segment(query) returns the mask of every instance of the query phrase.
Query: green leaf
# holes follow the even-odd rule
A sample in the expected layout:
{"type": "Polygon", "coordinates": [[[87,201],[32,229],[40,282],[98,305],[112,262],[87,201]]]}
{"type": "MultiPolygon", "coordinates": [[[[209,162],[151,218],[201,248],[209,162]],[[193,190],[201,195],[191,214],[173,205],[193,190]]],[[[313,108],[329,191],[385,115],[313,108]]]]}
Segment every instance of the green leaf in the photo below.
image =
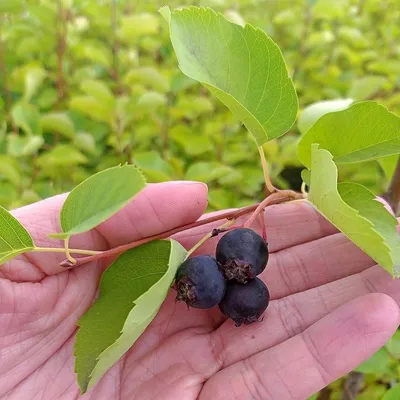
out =
{"type": "Polygon", "coordinates": [[[141,172],[134,165],[124,165],[110,168],[102,171],[92,176],[77,186],[71,191],[63,205],[60,215],[60,222],[63,233],[50,235],[51,237],[66,238],[72,235],[88,231],[93,228],[110,217],[122,208],[145,187],[145,181],[141,172]]]}
{"type": "Polygon", "coordinates": [[[44,144],[44,140],[42,136],[30,136],[26,137],[14,135],[9,135],[7,138],[7,152],[11,155],[17,157],[21,157],[31,155],[37,152],[42,146],[44,144]]]}
{"type": "Polygon", "coordinates": [[[23,11],[25,5],[25,1],[5,0],[0,0],[0,13],[18,13],[23,11]]]}
{"type": "Polygon", "coordinates": [[[376,76],[372,75],[370,76],[364,76],[353,81],[348,93],[348,97],[354,99],[355,101],[364,100],[373,95],[387,82],[387,78],[380,76],[376,76]]]}
{"type": "Polygon", "coordinates": [[[37,67],[31,67],[26,71],[25,78],[24,101],[29,102],[31,98],[35,95],[38,90],[43,82],[46,76],[46,72],[43,68],[37,67]]]}
{"type": "Polygon", "coordinates": [[[258,145],[284,134],[290,129],[296,118],[298,107],[297,96],[292,82],[290,78],[280,49],[264,32],[249,25],[242,27],[227,20],[224,16],[209,9],[190,7],[185,9],[171,12],[166,8],[159,10],[166,20],[170,19],[170,35],[182,72],[191,78],[200,82],[227,106],[237,118],[241,120],[252,134],[258,145]]]}
{"type": "Polygon", "coordinates": [[[386,344],[385,346],[388,351],[391,355],[393,357],[397,359],[400,359],[400,332],[398,329],[391,338],[386,344]]]}
{"type": "Polygon", "coordinates": [[[62,168],[74,166],[87,163],[87,158],[80,152],[71,145],[60,144],[62,145],[58,145],[49,151],[45,152],[38,157],[35,163],[44,170],[48,170],[50,172],[56,168],[62,168]]]}
{"type": "Polygon", "coordinates": [[[317,143],[332,154],[336,163],[349,163],[369,160],[395,154],[400,152],[400,118],[378,103],[370,101],[357,103],[342,111],[325,114],[315,123],[300,141],[298,149],[299,158],[305,166],[310,167],[311,159],[311,144],[317,143]]]}
{"type": "Polygon", "coordinates": [[[337,168],[332,159],[332,155],[326,150],[318,148],[318,144],[312,144],[312,162],[309,201],[319,212],[367,254],[390,273],[397,276],[400,272],[398,238],[395,219],[374,198],[373,194],[360,185],[346,183],[338,189],[337,180],[337,168]],[[340,196],[343,192],[344,199],[340,196]],[[357,206],[359,210],[352,207],[357,206]]]}
{"type": "Polygon", "coordinates": [[[365,361],[358,367],[355,370],[362,373],[381,373],[388,369],[391,359],[390,355],[387,350],[383,347],[377,351],[374,355],[365,361]]]}
{"type": "Polygon", "coordinates": [[[389,156],[378,159],[378,162],[385,174],[386,178],[390,180],[392,177],[395,171],[396,166],[399,159],[399,156],[396,154],[389,156]]]}
{"type": "Polygon", "coordinates": [[[78,111],[96,120],[111,124],[115,114],[115,110],[107,104],[105,104],[100,100],[94,97],[90,96],[75,96],[70,99],[69,105],[71,109],[78,111]]]}
{"type": "Polygon", "coordinates": [[[149,35],[156,34],[159,29],[159,21],[154,15],[147,13],[144,13],[136,15],[124,16],[121,21],[121,25],[117,35],[123,40],[129,42],[135,41],[139,37],[145,35],[149,35]]]}
{"type": "Polygon", "coordinates": [[[202,182],[210,183],[228,174],[233,170],[229,167],[216,162],[198,162],[190,165],[185,175],[185,180],[201,181],[202,182]]]}
{"type": "Polygon", "coordinates": [[[75,349],[76,362],[75,369],[78,375],[78,383],[83,393],[92,387],[104,374],[133,344],[140,336],[156,315],[169,290],[177,269],[184,259],[187,253],[185,249],[177,242],[173,240],[158,240],[135,248],[121,255],[104,273],[101,280],[99,298],[80,320],[75,349]]]}
{"type": "Polygon", "coordinates": [[[195,129],[190,127],[186,125],[176,125],[169,131],[169,137],[183,147],[185,154],[192,156],[198,156],[209,152],[213,150],[213,145],[209,137],[203,134],[194,133],[195,129]]]}
{"type": "Polygon", "coordinates": [[[80,87],[82,91],[91,96],[95,98],[100,102],[108,105],[106,106],[114,107],[115,103],[115,99],[113,94],[109,87],[103,82],[98,80],[88,79],[81,83],[80,87]]]}
{"type": "Polygon", "coordinates": [[[58,112],[53,112],[44,115],[41,117],[40,122],[43,131],[53,133],[59,133],[67,138],[73,138],[75,134],[74,124],[73,123],[66,113],[58,112]]]}
{"type": "Polygon", "coordinates": [[[153,91],[150,91],[143,93],[139,98],[137,102],[138,106],[140,106],[147,110],[152,110],[162,106],[166,104],[167,100],[166,96],[160,93],[153,91]]]}
{"type": "Polygon", "coordinates": [[[13,184],[17,187],[21,180],[21,175],[18,163],[14,158],[7,155],[0,155],[0,180],[5,179],[13,184]]]}
{"type": "Polygon", "coordinates": [[[76,147],[83,151],[90,153],[95,153],[96,149],[96,145],[95,138],[90,133],[84,132],[79,132],[75,137],[73,142],[76,147]]]}
{"type": "Polygon", "coordinates": [[[373,193],[360,184],[347,182],[338,184],[338,192],[342,199],[351,207],[359,212],[361,216],[367,219],[373,224],[374,230],[380,234],[384,239],[386,244],[390,250],[390,254],[393,260],[394,270],[390,270],[388,271],[396,276],[400,276],[400,237],[397,230],[398,221],[384,206],[381,202],[378,201],[373,193]]]}
{"type": "Polygon", "coordinates": [[[17,219],[10,214],[7,210],[0,206],[0,265],[22,253],[30,251],[34,248],[33,240],[28,232],[17,219]]]}
{"type": "Polygon", "coordinates": [[[158,152],[152,151],[147,152],[139,152],[134,155],[134,162],[141,170],[149,181],[154,182],[159,182],[168,181],[174,178],[174,171],[170,164],[162,158],[158,152]]]}
{"type": "Polygon", "coordinates": [[[153,89],[162,93],[168,92],[169,88],[169,83],[168,79],[161,74],[158,70],[152,67],[142,67],[130,70],[124,79],[125,85],[131,85],[138,84],[145,85],[153,89]]]}
{"type": "Polygon", "coordinates": [[[400,384],[398,384],[392,388],[386,392],[387,393],[383,396],[382,400],[398,400],[400,397],[400,384]]]}
{"type": "Polygon", "coordinates": [[[351,98],[349,99],[344,99],[326,100],[317,102],[312,104],[305,108],[301,113],[297,123],[299,129],[302,134],[304,134],[324,115],[330,112],[333,112],[343,110],[349,107],[353,102],[351,98]]]}
{"type": "Polygon", "coordinates": [[[38,111],[34,106],[29,104],[20,103],[13,107],[11,113],[12,117],[15,124],[29,135],[39,135],[42,133],[40,123],[40,115],[38,111]]]}

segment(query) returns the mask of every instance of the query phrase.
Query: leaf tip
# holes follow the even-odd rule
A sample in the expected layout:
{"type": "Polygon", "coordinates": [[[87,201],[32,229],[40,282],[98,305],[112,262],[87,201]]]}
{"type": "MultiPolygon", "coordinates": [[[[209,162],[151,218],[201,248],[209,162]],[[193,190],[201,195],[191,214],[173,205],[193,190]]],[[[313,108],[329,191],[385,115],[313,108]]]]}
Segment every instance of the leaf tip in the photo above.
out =
{"type": "Polygon", "coordinates": [[[161,14],[168,24],[169,25],[170,25],[171,17],[171,11],[169,7],[169,6],[166,5],[162,7],[157,11],[161,14]]]}

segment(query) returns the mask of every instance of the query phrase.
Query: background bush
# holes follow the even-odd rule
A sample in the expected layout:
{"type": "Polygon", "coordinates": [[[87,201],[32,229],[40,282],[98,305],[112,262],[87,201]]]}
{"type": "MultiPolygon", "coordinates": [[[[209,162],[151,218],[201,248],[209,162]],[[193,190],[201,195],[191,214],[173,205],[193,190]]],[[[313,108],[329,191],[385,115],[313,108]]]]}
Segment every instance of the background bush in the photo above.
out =
{"type": "MultiPolygon", "coordinates": [[[[206,90],[180,73],[169,39],[166,25],[156,10],[165,3],[158,0],[135,1],[97,0],[0,0],[0,205],[15,208],[70,189],[95,172],[123,162],[134,162],[142,168],[151,182],[175,179],[203,180],[210,186],[210,209],[243,206],[263,198],[263,180],[256,149],[247,132],[222,104],[210,96],[206,90]]],[[[281,47],[299,96],[300,109],[320,100],[346,98],[358,100],[375,99],[400,115],[400,3],[396,0],[225,0],[183,1],[170,0],[168,6],[199,5],[210,6],[238,24],[249,22],[265,30],[281,47]]],[[[360,369],[365,373],[357,399],[379,399],[399,378],[400,340],[395,338],[360,369]]],[[[299,190],[301,168],[295,153],[300,131],[295,125],[289,134],[264,146],[274,182],[280,187],[299,190]]],[[[396,156],[377,161],[367,162],[360,166],[340,166],[339,179],[360,182],[377,193],[384,191],[395,165],[396,156]]],[[[350,399],[343,389],[346,381],[340,380],[318,395],[320,399],[350,399]]]]}

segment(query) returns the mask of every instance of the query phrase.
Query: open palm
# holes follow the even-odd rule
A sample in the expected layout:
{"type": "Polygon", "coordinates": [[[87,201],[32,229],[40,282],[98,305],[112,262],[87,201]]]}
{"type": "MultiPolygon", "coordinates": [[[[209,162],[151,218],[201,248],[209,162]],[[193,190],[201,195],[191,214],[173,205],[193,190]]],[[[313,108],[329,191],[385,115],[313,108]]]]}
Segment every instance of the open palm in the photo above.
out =
{"type": "MultiPolygon", "coordinates": [[[[118,399],[159,400],[180,399],[303,400],[352,369],[383,345],[392,335],[399,323],[400,285],[304,202],[269,207],[265,213],[271,257],[268,266],[262,277],[269,287],[272,299],[263,322],[236,328],[232,321],[226,321],[217,308],[210,310],[188,310],[184,304],[175,303],[172,290],[152,324],[129,351],[84,398],[99,400],[118,399]]],[[[59,265],[62,255],[32,253],[9,262],[0,271],[0,399],[75,399],[79,397],[74,368],[73,348],[77,322],[96,297],[99,279],[105,266],[102,262],[90,264],[71,270],[63,270],[59,265]]],[[[74,237],[70,246],[102,250],[171,229],[196,220],[202,215],[207,203],[207,189],[202,183],[171,182],[150,185],[126,208],[91,232],[74,237]]],[[[58,214],[65,196],[58,196],[12,212],[29,230],[39,246],[55,245],[45,235],[58,229],[58,214]]],[[[188,248],[213,227],[203,226],[193,231],[180,233],[175,238],[188,248]]],[[[202,247],[201,252],[213,254],[217,237],[202,247]]]]}

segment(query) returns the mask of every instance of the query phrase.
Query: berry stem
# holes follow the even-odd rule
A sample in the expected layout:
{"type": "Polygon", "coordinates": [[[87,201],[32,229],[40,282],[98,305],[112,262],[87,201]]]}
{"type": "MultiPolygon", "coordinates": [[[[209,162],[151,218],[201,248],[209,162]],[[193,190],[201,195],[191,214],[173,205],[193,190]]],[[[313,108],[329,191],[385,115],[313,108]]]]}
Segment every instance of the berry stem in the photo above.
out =
{"type": "Polygon", "coordinates": [[[265,220],[265,210],[262,210],[259,215],[260,217],[262,233],[263,240],[266,242],[267,242],[267,234],[265,220]]]}
{"type": "MultiPolygon", "coordinates": [[[[190,257],[190,255],[194,253],[197,249],[209,239],[215,236],[215,230],[212,231],[208,233],[201,239],[189,250],[187,254],[186,259],[190,257]]],[[[234,224],[236,220],[234,219],[230,219],[232,220],[229,220],[224,224],[217,228],[216,227],[217,234],[224,231],[227,227],[228,228],[234,224]]]]}
{"type": "Polygon", "coordinates": [[[73,264],[77,263],[76,262],[76,259],[71,256],[69,246],[69,237],[68,237],[64,240],[65,250],[66,256],[69,262],[73,264]]]}
{"type": "Polygon", "coordinates": [[[287,201],[299,199],[303,199],[303,195],[299,193],[295,192],[291,190],[280,190],[279,192],[273,193],[261,202],[247,221],[243,225],[244,228],[250,228],[256,219],[259,214],[268,206],[274,204],[282,203],[287,201]]]}
{"type": "Polygon", "coordinates": [[[266,160],[264,151],[262,146],[259,146],[258,148],[261,160],[266,188],[268,190],[269,194],[275,193],[277,190],[273,185],[270,179],[267,162],[266,160]]]}

